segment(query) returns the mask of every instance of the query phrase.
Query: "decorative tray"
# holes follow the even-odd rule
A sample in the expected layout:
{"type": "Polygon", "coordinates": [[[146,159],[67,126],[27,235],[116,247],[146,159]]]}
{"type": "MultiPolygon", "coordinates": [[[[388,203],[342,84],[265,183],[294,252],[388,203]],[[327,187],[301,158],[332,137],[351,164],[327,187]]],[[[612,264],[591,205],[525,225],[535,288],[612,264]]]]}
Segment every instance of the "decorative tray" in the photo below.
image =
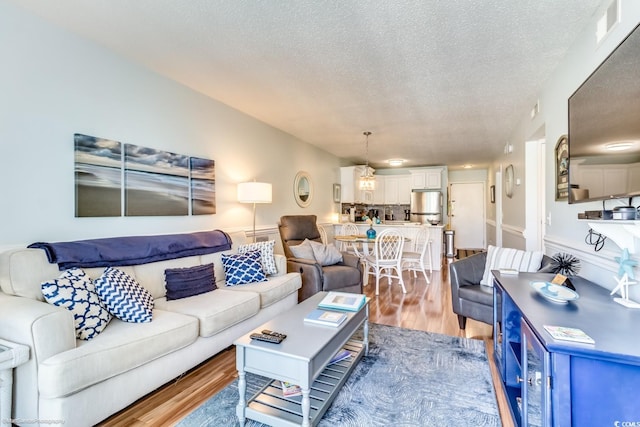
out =
{"type": "Polygon", "coordinates": [[[565,304],[571,301],[577,300],[580,296],[576,292],[565,286],[553,284],[549,282],[539,281],[533,281],[529,284],[534,290],[543,297],[552,302],[565,304]]]}

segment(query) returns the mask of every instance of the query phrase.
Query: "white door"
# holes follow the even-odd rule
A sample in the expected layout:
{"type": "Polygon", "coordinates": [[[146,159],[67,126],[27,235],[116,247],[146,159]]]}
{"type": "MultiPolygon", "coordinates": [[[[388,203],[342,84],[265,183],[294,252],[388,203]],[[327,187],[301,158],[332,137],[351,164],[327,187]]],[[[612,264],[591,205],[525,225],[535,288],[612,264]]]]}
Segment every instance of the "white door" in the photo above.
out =
{"type": "Polygon", "coordinates": [[[468,183],[454,183],[450,184],[451,207],[451,227],[454,232],[454,247],[464,249],[479,249],[485,247],[485,184],[481,182],[472,182],[468,183]]]}

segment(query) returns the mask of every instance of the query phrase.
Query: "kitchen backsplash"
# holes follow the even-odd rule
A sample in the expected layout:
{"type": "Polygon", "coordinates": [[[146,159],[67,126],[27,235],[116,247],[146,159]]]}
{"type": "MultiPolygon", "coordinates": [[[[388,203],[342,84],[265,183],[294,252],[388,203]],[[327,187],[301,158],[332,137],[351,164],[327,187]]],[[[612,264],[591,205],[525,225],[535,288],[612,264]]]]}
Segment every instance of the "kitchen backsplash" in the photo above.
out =
{"type": "Polygon", "coordinates": [[[410,205],[371,205],[355,204],[343,203],[341,207],[341,213],[344,215],[349,215],[351,207],[355,209],[355,218],[356,222],[362,221],[362,217],[365,215],[369,216],[377,211],[380,220],[390,220],[401,221],[405,220],[405,211],[409,211],[410,205]]]}

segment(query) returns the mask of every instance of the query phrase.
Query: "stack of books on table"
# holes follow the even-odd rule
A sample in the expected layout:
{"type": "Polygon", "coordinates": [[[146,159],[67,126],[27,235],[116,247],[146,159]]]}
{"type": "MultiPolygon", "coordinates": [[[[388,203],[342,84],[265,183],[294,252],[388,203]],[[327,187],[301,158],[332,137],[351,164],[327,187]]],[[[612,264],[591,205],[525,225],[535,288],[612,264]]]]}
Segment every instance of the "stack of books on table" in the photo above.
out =
{"type": "Polygon", "coordinates": [[[315,324],[327,326],[337,327],[341,324],[347,319],[347,314],[333,311],[328,311],[319,309],[315,309],[308,314],[304,319],[305,322],[315,324]]]}
{"type": "Polygon", "coordinates": [[[332,291],[327,294],[318,305],[319,308],[329,309],[333,310],[358,311],[366,304],[366,296],[361,294],[357,294],[341,292],[334,292],[332,291]]]}

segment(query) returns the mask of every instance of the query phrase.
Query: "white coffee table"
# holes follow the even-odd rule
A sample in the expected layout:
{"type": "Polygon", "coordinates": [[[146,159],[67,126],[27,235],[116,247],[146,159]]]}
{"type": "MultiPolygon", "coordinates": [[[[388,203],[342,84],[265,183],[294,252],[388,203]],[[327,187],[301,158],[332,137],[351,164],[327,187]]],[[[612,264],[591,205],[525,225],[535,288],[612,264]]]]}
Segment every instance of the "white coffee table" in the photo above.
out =
{"type": "Polygon", "coordinates": [[[368,302],[357,312],[346,312],[349,318],[339,327],[322,326],[305,323],[303,318],[314,309],[327,293],[321,292],[311,297],[251,332],[260,332],[263,328],[287,334],[287,338],[279,344],[251,340],[248,334],[235,341],[238,376],[239,400],[236,411],[241,426],[249,418],[273,426],[308,426],[317,424],[354,367],[363,355],[368,353],[368,302]],[[275,379],[248,400],[246,398],[246,371],[256,374],[275,379]],[[299,385],[302,389],[302,396],[283,398],[280,386],[280,380],[299,385]],[[331,357],[344,347],[352,353],[352,357],[346,362],[328,366],[331,357]],[[363,325],[363,340],[352,339],[354,333],[363,325]]]}

